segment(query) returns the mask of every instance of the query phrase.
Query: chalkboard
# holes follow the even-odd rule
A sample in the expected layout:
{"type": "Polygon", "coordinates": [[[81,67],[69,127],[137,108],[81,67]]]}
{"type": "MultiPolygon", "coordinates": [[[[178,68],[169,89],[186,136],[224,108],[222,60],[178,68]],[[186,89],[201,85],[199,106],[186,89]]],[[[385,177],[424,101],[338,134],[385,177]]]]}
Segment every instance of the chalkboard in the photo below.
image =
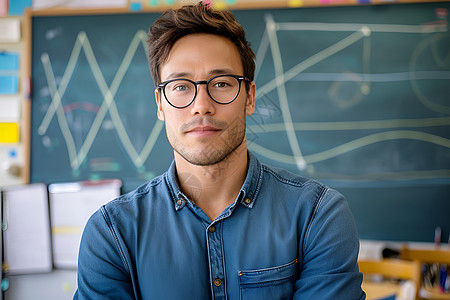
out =
{"type": "MultiPolygon", "coordinates": [[[[257,111],[247,119],[249,148],[264,162],[323,182],[339,190],[348,198],[361,239],[432,241],[435,227],[441,226],[445,241],[450,229],[450,37],[448,31],[448,3],[411,4],[234,11],[235,15],[244,27],[257,55],[256,83],[257,87],[257,111]]],[[[157,120],[153,81],[150,75],[144,44],[148,27],[159,15],[154,13],[134,14],[53,16],[33,16],[32,21],[32,83],[31,182],[55,182],[119,177],[124,183],[123,193],[166,171],[174,155],[166,140],[164,125],[157,120]]]]}

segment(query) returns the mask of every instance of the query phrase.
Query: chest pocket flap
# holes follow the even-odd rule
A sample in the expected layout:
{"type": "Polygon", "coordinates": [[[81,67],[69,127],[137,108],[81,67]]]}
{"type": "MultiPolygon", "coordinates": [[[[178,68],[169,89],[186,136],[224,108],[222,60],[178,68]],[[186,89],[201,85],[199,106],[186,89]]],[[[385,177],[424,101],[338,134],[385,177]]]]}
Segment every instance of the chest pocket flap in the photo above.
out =
{"type": "Polygon", "coordinates": [[[287,299],[292,298],[297,271],[298,260],[297,259],[289,263],[281,266],[255,270],[243,271],[239,271],[239,280],[241,299],[287,299]]]}

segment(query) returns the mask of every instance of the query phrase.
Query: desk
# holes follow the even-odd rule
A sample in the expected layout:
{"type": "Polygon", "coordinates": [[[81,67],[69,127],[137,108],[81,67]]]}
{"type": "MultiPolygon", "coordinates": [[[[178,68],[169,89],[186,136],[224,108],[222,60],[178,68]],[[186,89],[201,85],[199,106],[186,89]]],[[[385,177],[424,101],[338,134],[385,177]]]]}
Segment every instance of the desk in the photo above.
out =
{"type": "Polygon", "coordinates": [[[366,300],[376,300],[385,298],[389,296],[396,295],[398,294],[400,290],[400,286],[397,284],[389,281],[385,281],[377,282],[369,280],[364,280],[362,284],[362,288],[366,293],[366,300]]]}

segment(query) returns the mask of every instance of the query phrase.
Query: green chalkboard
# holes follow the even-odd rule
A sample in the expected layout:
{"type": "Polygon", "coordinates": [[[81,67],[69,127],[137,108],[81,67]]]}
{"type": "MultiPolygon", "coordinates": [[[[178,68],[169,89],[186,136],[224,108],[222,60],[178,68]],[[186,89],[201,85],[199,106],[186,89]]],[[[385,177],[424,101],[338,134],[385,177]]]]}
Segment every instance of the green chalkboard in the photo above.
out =
{"type": "MultiPolygon", "coordinates": [[[[318,179],[342,192],[347,198],[354,215],[361,239],[432,241],[435,227],[440,225],[446,238],[450,229],[450,37],[448,30],[449,3],[412,4],[235,11],[235,15],[245,28],[257,56],[257,110],[247,119],[249,147],[263,162],[309,177],[318,179]]],[[[35,16],[32,20],[32,107],[31,182],[54,182],[109,178],[121,178],[126,192],[165,171],[174,156],[166,140],[164,126],[157,120],[154,99],[154,85],[149,72],[145,48],[146,30],[159,14],[141,13],[135,14],[64,16],[35,16]]]]}

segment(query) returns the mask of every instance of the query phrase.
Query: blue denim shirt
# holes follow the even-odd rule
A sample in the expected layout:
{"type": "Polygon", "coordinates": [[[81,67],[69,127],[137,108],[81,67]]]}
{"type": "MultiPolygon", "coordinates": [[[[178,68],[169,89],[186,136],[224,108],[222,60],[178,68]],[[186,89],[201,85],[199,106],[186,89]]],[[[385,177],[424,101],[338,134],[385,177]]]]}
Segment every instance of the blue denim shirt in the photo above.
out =
{"type": "Polygon", "coordinates": [[[92,215],[84,230],[79,253],[78,274],[78,289],[73,299],[242,299],[246,300],[283,299],[365,299],[365,295],[361,288],[362,274],[358,272],[357,260],[359,244],[354,222],[346,201],[339,193],[317,182],[280,170],[270,168],[260,163],[250,152],[248,174],[237,198],[213,223],[204,212],[184,195],[177,184],[176,169],[174,162],[167,172],[135,190],[108,203],[92,215]]]}

